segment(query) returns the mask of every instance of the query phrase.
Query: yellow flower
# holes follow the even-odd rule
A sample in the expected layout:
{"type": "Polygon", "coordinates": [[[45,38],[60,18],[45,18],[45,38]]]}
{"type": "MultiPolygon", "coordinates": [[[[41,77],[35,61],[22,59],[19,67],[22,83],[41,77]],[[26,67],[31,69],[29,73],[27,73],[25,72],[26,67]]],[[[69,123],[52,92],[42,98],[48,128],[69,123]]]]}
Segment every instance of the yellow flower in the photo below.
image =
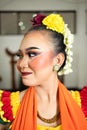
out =
{"type": "Polygon", "coordinates": [[[13,118],[15,118],[16,114],[17,111],[20,103],[20,100],[19,91],[15,92],[12,92],[11,94],[11,98],[10,96],[11,100],[11,104],[12,108],[13,118]]]}
{"type": "Polygon", "coordinates": [[[3,105],[2,101],[0,101],[0,111],[3,105]]]}
{"type": "Polygon", "coordinates": [[[52,30],[63,34],[64,32],[64,27],[65,29],[64,24],[64,22],[62,17],[58,14],[51,14],[49,15],[42,20],[42,23],[47,26],[48,29],[52,29],[52,30]]]}
{"type": "Polygon", "coordinates": [[[81,100],[79,91],[75,91],[71,90],[70,93],[71,91],[72,96],[76,101],[81,108],[81,100]]]}

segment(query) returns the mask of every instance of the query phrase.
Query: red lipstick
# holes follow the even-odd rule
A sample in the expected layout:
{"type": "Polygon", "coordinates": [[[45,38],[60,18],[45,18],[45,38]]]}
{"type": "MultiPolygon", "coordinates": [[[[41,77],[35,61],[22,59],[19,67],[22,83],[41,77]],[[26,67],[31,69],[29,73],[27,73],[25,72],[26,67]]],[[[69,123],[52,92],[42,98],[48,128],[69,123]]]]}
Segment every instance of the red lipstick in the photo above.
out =
{"type": "Polygon", "coordinates": [[[32,72],[21,72],[22,76],[26,76],[32,74],[32,72]]]}

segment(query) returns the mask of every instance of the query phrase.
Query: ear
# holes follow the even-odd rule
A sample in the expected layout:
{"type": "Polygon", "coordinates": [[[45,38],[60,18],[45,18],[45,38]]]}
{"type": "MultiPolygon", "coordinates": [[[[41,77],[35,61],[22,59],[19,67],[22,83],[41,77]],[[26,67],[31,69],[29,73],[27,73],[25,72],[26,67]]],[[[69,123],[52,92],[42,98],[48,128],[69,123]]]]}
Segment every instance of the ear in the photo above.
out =
{"type": "Polygon", "coordinates": [[[65,58],[64,54],[62,53],[60,53],[56,55],[55,59],[56,63],[54,64],[58,64],[59,67],[61,67],[64,62],[65,58]]]}

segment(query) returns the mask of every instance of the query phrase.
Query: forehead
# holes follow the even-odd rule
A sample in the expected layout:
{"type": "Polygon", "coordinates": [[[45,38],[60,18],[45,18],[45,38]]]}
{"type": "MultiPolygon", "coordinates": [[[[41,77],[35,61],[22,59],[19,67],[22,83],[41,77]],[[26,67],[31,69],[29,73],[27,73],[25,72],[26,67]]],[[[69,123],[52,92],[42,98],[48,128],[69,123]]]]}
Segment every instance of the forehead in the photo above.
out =
{"type": "Polygon", "coordinates": [[[52,51],[53,47],[53,44],[51,43],[52,41],[50,37],[47,32],[43,31],[32,31],[30,32],[26,35],[24,37],[21,43],[20,48],[22,50],[24,50],[29,47],[37,47],[43,50],[47,50],[51,49],[52,51]]]}

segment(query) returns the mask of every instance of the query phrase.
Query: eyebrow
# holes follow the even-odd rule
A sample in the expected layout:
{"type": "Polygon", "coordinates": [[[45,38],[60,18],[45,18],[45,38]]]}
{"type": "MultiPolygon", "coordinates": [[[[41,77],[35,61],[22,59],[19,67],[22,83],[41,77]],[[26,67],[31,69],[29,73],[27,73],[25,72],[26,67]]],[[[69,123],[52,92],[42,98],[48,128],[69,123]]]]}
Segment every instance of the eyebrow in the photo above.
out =
{"type": "Polygon", "coordinates": [[[41,49],[37,47],[30,47],[25,49],[27,51],[34,49],[41,49]]]}
{"type": "MultiPolygon", "coordinates": [[[[30,48],[26,48],[25,51],[28,51],[34,49],[41,49],[37,47],[28,47],[30,48]]],[[[20,48],[18,51],[19,52],[21,52],[20,48]]]]}

